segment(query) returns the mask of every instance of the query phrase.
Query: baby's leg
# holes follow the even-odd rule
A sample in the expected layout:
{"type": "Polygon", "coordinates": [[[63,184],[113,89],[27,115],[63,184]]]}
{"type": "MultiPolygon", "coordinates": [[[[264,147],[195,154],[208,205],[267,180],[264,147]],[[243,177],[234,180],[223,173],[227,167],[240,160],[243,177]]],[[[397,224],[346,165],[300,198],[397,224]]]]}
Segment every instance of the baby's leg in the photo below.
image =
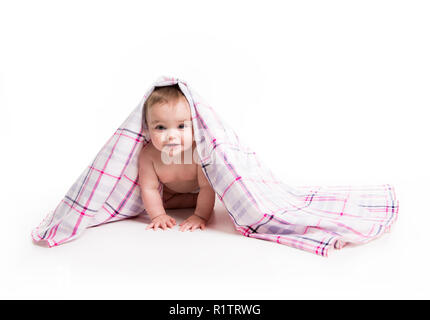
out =
{"type": "Polygon", "coordinates": [[[172,193],[164,189],[163,194],[163,204],[165,209],[172,209],[191,208],[195,208],[197,203],[197,201],[198,193],[172,193]]]}

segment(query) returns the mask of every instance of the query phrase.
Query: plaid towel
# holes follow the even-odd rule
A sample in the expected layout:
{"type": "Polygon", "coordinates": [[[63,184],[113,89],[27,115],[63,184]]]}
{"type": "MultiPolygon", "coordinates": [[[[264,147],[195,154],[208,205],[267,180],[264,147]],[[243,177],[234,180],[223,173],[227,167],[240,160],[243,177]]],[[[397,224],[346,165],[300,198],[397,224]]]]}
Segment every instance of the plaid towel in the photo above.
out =
{"type": "MultiPolygon", "coordinates": [[[[155,87],[178,84],[190,104],[197,150],[205,175],[228,212],[236,229],[244,236],[276,242],[325,256],[330,248],[341,248],[347,243],[362,244],[374,239],[390,229],[398,214],[398,203],[392,185],[362,186],[358,187],[344,186],[323,187],[319,186],[293,187],[279,181],[250,148],[240,141],[234,130],[224,123],[211,106],[204,102],[200,96],[183,81],[175,78],[161,77],[152,85],[136,108],[116,131],[73,185],[55,209],[32,232],[33,241],[46,241],[50,247],[59,245],[77,237],[88,227],[136,216],[142,213],[146,214],[139,187],[137,157],[141,148],[149,142],[149,136],[142,126],[142,114],[143,104],[155,87]]],[[[159,190],[162,195],[161,182],[159,190]]]]}

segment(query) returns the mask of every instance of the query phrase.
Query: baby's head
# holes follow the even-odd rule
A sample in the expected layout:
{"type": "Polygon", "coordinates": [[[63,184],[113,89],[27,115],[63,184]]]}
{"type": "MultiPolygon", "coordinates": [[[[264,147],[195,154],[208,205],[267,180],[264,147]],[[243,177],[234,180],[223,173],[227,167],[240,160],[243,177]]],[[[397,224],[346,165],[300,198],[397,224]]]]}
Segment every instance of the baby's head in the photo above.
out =
{"type": "Polygon", "coordinates": [[[192,146],[193,132],[191,118],[191,111],[187,100],[181,91],[178,85],[156,87],[144,103],[143,112],[143,118],[149,133],[153,146],[160,151],[168,153],[171,156],[178,154],[188,149],[192,146]]]}

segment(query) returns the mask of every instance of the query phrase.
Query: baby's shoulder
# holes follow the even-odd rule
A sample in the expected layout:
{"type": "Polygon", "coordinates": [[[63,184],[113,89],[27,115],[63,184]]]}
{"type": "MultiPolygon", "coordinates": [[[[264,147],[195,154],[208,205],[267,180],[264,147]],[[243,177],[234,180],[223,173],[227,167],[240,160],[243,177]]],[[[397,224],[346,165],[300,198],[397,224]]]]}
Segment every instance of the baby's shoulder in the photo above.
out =
{"type": "Polygon", "coordinates": [[[148,160],[153,161],[156,148],[152,145],[152,142],[150,141],[144,146],[142,148],[139,154],[139,163],[146,162],[148,162],[148,160]]]}

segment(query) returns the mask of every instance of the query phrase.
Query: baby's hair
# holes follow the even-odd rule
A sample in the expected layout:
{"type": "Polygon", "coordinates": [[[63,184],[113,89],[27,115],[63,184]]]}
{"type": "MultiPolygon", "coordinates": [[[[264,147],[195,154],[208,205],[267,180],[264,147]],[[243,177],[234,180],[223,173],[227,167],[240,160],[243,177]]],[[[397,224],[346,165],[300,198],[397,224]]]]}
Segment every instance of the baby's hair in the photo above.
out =
{"type": "Polygon", "coordinates": [[[174,85],[158,87],[155,87],[153,91],[150,95],[146,100],[143,107],[143,112],[142,116],[145,122],[145,125],[147,125],[147,113],[152,106],[159,104],[174,102],[178,101],[181,98],[185,98],[181,90],[177,84],[174,85]]]}

